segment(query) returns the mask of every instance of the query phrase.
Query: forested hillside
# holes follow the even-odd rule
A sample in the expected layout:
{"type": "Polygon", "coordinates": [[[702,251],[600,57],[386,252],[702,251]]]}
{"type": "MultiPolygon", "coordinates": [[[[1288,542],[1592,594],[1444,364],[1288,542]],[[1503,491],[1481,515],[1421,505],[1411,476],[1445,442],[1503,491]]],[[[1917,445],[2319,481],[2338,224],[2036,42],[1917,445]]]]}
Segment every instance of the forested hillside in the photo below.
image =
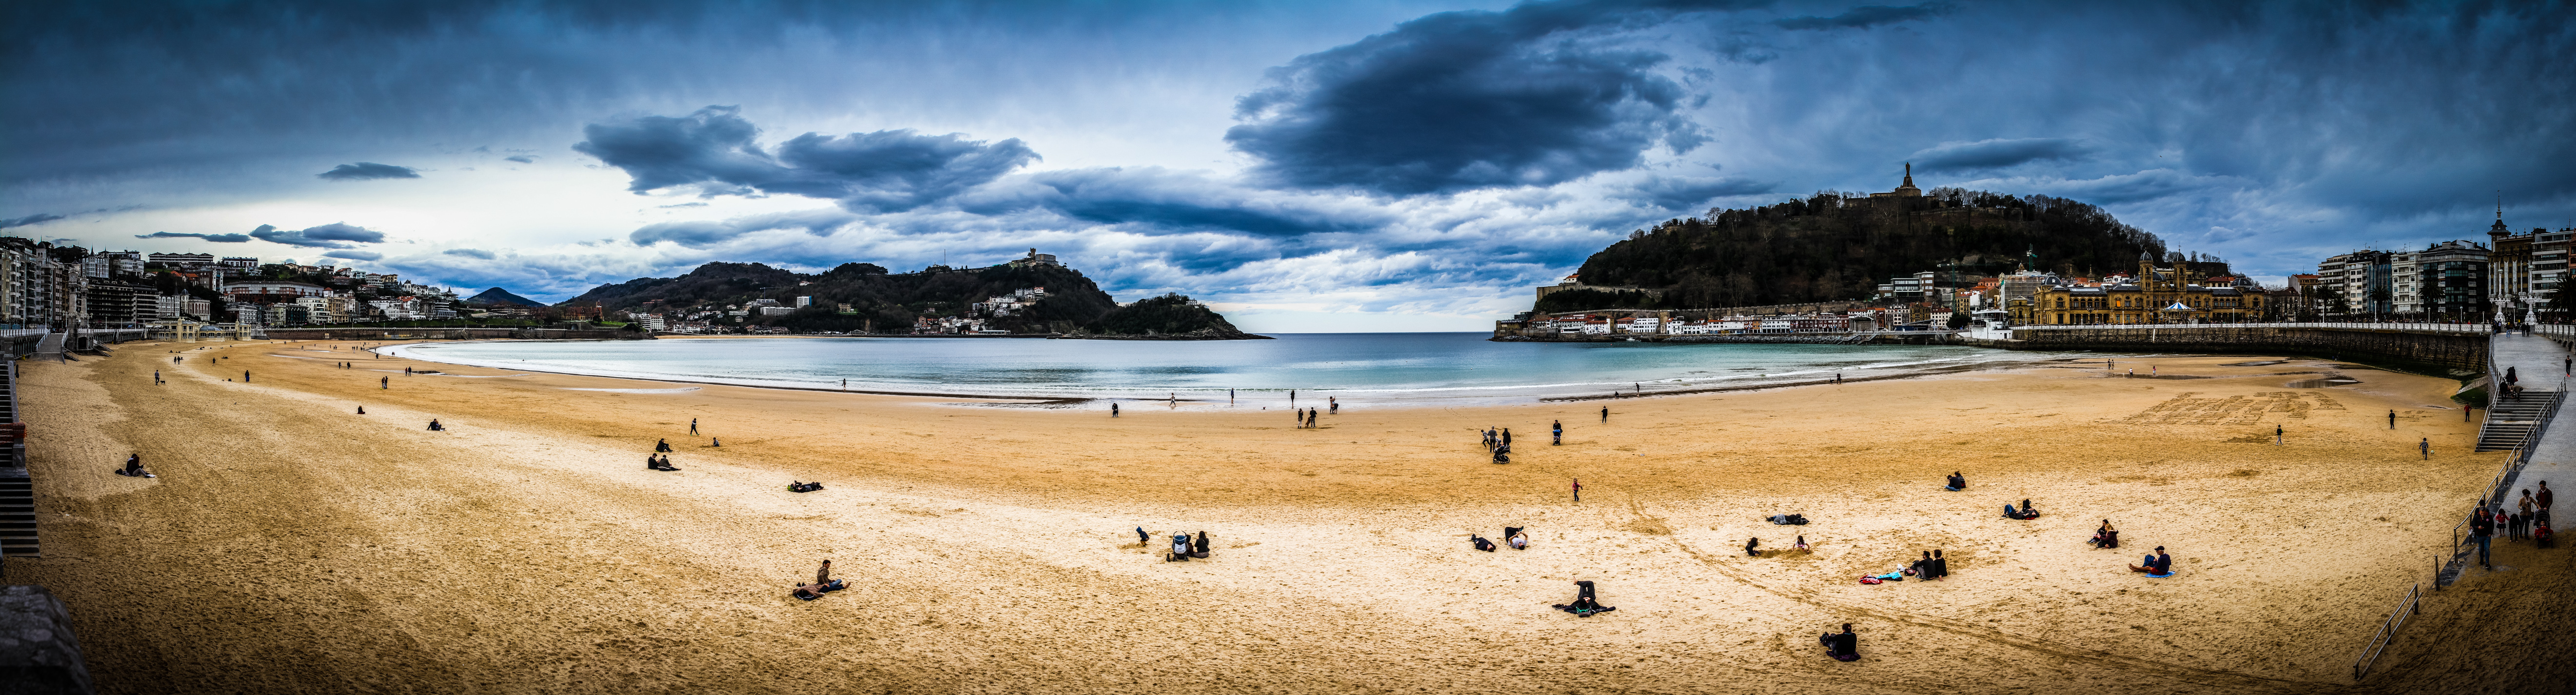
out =
{"type": "Polygon", "coordinates": [[[754,321],[804,331],[908,333],[918,317],[966,316],[973,304],[1028,288],[1044,288],[1048,296],[1008,316],[987,318],[986,326],[1023,333],[1130,335],[1194,333],[1222,337],[1243,335],[1215,312],[1191,305],[1179,313],[1161,305],[1165,297],[1138,302],[1138,307],[1123,308],[1079,271],[1062,266],[1023,264],[959,270],[936,266],[917,273],[892,274],[872,263],[847,263],[820,274],[807,275],[756,263],[707,263],[676,278],[645,278],[600,286],[565,303],[598,302],[609,310],[634,309],[658,300],[658,307],[671,310],[712,309],[768,298],[793,307],[797,296],[812,296],[814,305],[789,314],[754,321]],[[841,303],[851,304],[852,313],[840,313],[841,303]]]}
{"type": "MultiPolygon", "coordinates": [[[[2135,270],[2141,252],[2168,259],[2168,246],[2154,235],[2122,223],[2095,205],[2039,195],[2020,196],[1937,187],[1914,201],[1852,201],[1836,191],[1751,209],[1712,209],[1705,217],[1674,220],[1637,232],[1590,257],[1578,271],[1583,285],[1664,289],[1659,299],[1636,294],[1613,298],[1608,292],[1557,292],[1541,303],[1542,312],[1612,307],[1590,305],[1607,300],[1642,308],[1712,308],[1868,298],[1892,277],[1930,270],[1970,278],[2012,272],[2028,254],[2039,261],[2034,269],[2088,277],[2135,270]]],[[[2192,255],[2194,275],[2226,275],[2224,261],[2192,255]]]]}

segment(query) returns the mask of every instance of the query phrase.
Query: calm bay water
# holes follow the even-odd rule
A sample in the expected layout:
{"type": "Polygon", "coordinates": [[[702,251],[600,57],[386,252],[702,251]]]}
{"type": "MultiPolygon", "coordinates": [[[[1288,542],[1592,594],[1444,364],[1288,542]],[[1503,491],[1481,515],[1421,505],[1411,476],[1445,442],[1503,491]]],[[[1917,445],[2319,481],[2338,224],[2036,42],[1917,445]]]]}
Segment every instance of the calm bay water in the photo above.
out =
{"type": "Polygon", "coordinates": [[[1234,388],[1244,400],[1275,400],[1294,388],[1305,398],[1418,405],[1524,402],[1547,396],[1602,394],[1642,384],[1647,392],[1813,379],[1839,372],[1852,378],[1964,365],[2007,366],[2051,358],[2054,354],[1943,346],[1867,346],[1619,343],[1497,343],[1480,333],[1280,334],[1276,340],[1216,341],[1125,341],[947,338],[664,339],[648,341],[472,342],[398,346],[386,350],[418,359],[506,369],[765,386],[837,388],[845,378],[851,390],[1046,397],[1161,399],[1168,395],[1221,403],[1234,388]]]}

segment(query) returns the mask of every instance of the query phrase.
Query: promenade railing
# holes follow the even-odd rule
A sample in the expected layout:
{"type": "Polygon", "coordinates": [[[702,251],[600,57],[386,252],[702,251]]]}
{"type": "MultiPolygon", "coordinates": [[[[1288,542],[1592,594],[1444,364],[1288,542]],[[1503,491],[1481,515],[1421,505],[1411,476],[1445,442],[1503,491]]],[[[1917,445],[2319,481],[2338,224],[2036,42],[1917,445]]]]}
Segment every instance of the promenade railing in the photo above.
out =
{"type": "Polygon", "coordinates": [[[2407,323],[2385,322],[2265,322],[2261,323],[2176,323],[2130,324],[2015,325],[2011,330],[2070,330],[2208,328],[2289,328],[2363,330],[2395,330],[2440,332],[2470,334],[2493,334],[2493,325],[2481,323],[2407,323]]]}
{"type": "Polygon", "coordinates": [[[2396,633],[2410,617],[2421,612],[2421,587],[2419,583],[2412,588],[2366,646],[2353,667],[2353,677],[2356,682],[2361,679],[2393,640],[2396,633]]]}

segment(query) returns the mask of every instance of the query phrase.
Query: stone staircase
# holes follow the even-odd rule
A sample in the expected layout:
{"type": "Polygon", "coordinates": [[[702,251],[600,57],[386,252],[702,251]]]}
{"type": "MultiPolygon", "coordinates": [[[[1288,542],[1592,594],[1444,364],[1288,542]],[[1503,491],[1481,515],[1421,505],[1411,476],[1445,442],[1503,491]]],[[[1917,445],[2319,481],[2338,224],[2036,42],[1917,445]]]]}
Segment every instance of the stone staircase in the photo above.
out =
{"type": "Polygon", "coordinates": [[[2480,452],[2508,450],[2521,446],[2535,434],[2564,398],[2564,392],[2552,391],[2525,391],[2520,397],[2512,399],[2495,398],[2481,429],[2475,450],[2480,452]]]}
{"type": "Polygon", "coordinates": [[[19,421],[18,401],[15,389],[17,366],[14,360],[0,360],[0,424],[0,450],[0,555],[39,555],[32,483],[26,468],[24,424],[19,421]]]}

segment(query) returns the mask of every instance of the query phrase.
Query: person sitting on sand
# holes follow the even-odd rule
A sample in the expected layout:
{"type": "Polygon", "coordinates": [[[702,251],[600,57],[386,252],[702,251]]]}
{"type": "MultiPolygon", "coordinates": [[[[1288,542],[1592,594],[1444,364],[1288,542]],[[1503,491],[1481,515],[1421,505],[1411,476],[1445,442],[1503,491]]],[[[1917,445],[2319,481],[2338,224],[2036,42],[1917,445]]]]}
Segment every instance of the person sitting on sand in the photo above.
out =
{"type": "Polygon", "coordinates": [[[361,405],[356,407],[356,414],[364,415],[366,412],[363,406],[361,405]]]}
{"type": "Polygon", "coordinates": [[[1494,552],[1497,547],[1494,543],[1477,535],[1471,534],[1471,545],[1477,550],[1487,552],[1494,552]]]}
{"type": "Polygon", "coordinates": [[[652,454],[648,454],[647,459],[647,470],[659,470],[662,465],[657,455],[652,454]]]}
{"type": "Polygon", "coordinates": [[[667,439],[658,440],[654,451],[663,453],[672,452],[673,448],[668,444],[667,439]]]}
{"type": "Polygon", "coordinates": [[[1504,531],[1506,536],[1505,544],[1516,550],[1525,550],[1529,547],[1530,541],[1523,527],[1505,527],[1504,531]]]}
{"type": "Polygon", "coordinates": [[[1758,549],[1759,541],[1758,537],[1754,537],[1749,539],[1744,547],[1748,557],[1760,557],[1760,553],[1758,549]]]}
{"type": "Polygon", "coordinates": [[[2161,575],[2170,574],[2171,559],[2162,546],[2157,546],[2153,554],[2145,556],[2142,560],[2143,565],[2130,565],[2130,571],[2154,575],[2161,575]]]}
{"type": "Polygon", "coordinates": [[[1209,557],[1210,551],[1210,537],[1207,531],[1201,531],[1196,534],[1192,551],[1189,555],[1196,559],[1205,559],[1209,557]]]}
{"type": "Polygon", "coordinates": [[[1962,491],[1966,486],[1966,482],[1962,474],[1957,471],[1947,477],[1947,483],[1944,489],[1950,491],[1962,491]]]}
{"type": "Polygon", "coordinates": [[[1928,577],[1932,561],[1931,552],[1923,551],[1920,559],[1914,560],[1903,570],[1903,574],[1920,577],[1928,577]]]}
{"type": "Polygon", "coordinates": [[[1820,635],[1820,643],[1826,650],[1828,655],[1839,661],[1854,661],[1859,658],[1856,653],[1857,637],[1852,631],[1851,625],[1847,623],[1842,625],[1842,633],[1827,632],[1820,635]]]}
{"type": "Polygon", "coordinates": [[[711,442],[710,446],[720,448],[721,444],[720,439],[712,437],[710,437],[711,442]]]}
{"type": "Polygon", "coordinates": [[[1805,541],[1802,534],[1797,536],[1793,545],[1793,549],[1800,552],[1810,552],[1809,544],[1805,541]]]}
{"type": "Polygon", "coordinates": [[[2004,506],[2003,517],[2018,520],[2026,520],[2038,518],[2039,513],[2029,507],[2029,501],[2025,500],[2022,507],[2017,510],[2012,504],[2008,503],[2004,506]]]}
{"type": "Polygon", "coordinates": [[[1928,578],[1937,579],[1945,579],[1949,574],[1946,559],[1942,556],[1943,550],[1935,549],[1932,553],[1931,563],[1928,568],[1929,569],[1928,578]]]}
{"type": "Polygon", "coordinates": [[[1596,599],[1594,582],[1586,580],[1574,582],[1579,587],[1578,598],[1571,604],[1555,604],[1553,608],[1571,613],[1579,617],[1589,617],[1595,614],[1613,611],[1614,607],[1601,606],[1596,599]]]}
{"type": "MultiPolygon", "coordinates": [[[[663,471],[677,471],[681,470],[671,464],[667,455],[661,455],[656,464],[652,468],[663,471]]],[[[819,483],[816,483],[814,489],[820,489],[819,483]]]]}
{"type": "Polygon", "coordinates": [[[139,453],[130,455],[124,467],[113,472],[121,475],[131,477],[158,478],[148,470],[140,463],[139,453]]]}
{"type": "Polygon", "coordinates": [[[426,428],[430,431],[442,431],[445,429],[441,423],[437,419],[433,419],[426,428]]]}
{"type": "Polygon", "coordinates": [[[2116,537],[2117,531],[2108,519],[2104,519],[2101,525],[2087,542],[2097,548],[2116,548],[2116,537]]]}

